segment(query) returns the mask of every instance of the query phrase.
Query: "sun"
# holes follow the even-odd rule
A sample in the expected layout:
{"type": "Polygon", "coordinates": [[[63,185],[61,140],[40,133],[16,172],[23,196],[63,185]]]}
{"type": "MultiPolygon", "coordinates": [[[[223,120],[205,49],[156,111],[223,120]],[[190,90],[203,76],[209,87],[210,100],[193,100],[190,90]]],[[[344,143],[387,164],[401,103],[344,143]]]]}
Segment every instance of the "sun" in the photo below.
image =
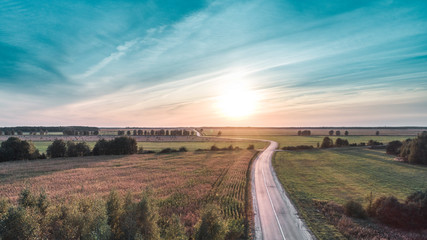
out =
{"type": "Polygon", "coordinates": [[[258,98],[256,93],[252,90],[248,89],[246,85],[241,82],[237,82],[229,85],[224,91],[224,93],[219,97],[218,106],[219,108],[225,116],[236,119],[248,116],[254,114],[255,110],[256,110],[258,98]]]}

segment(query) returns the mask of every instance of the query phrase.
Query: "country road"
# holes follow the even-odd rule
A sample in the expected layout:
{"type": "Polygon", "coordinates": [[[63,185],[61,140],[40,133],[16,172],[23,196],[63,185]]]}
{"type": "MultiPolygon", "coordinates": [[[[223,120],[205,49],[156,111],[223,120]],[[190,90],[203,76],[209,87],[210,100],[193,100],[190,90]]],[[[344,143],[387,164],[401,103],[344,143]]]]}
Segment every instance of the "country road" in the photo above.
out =
{"type": "MultiPolygon", "coordinates": [[[[259,154],[252,167],[252,188],[253,206],[255,218],[255,240],[310,240],[315,239],[308,230],[306,226],[299,217],[297,212],[286,194],[277,177],[272,166],[271,161],[275,151],[278,146],[277,142],[268,140],[241,138],[228,138],[236,140],[254,140],[267,142],[271,143],[263,152],[259,154]]],[[[201,133],[195,129],[193,129],[198,137],[203,137],[201,133]]]]}
{"type": "Polygon", "coordinates": [[[254,163],[252,171],[252,194],[254,199],[255,225],[255,239],[272,240],[298,240],[313,239],[307,228],[298,216],[295,208],[286,195],[276,176],[272,167],[271,160],[278,143],[273,141],[267,141],[271,143],[258,157],[254,163]]]}

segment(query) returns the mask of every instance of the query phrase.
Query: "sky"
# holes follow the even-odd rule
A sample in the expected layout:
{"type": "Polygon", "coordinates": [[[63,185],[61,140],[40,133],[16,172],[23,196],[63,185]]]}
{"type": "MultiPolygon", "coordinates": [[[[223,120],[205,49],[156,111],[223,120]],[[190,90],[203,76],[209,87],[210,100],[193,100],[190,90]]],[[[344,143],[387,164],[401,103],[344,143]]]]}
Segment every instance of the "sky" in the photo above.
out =
{"type": "Polygon", "coordinates": [[[24,126],[81,125],[111,127],[141,126],[275,126],[427,126],[427,0],[367,0],[241,0],[229,1],[217,0],[80,1],[1,0],[0,8],[0,126],[24,126]]]}

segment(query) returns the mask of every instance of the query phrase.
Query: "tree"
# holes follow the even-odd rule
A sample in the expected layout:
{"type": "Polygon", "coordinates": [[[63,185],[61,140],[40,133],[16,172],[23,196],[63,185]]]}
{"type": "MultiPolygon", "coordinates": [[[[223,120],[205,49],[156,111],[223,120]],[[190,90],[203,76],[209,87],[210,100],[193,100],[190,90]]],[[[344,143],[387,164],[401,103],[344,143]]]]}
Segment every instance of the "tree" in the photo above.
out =
{"type": "Polygon", "coordinates": [[[301,136],[310,136],[311,135],[311,131],[309,130],[305,130],[301,132],[301,136]]]}
{"type": "Polygon", "coordinates": [[[346,129],[345,134],[346,137],[347,135],[348,137],[349,133],[346,129]]]}
{"type": "Polygon", "coordinates": [[[340,136],[341,134],[342,133],[338,130],[334,133],[336,133],[336,136],[340,136]]]}
{"type": "Polygon", "coordinates": [[[409,139],[405,141],[400,149],[400,156],[406,158],[409,163],[418,164],[427,164],[427,132],[425,131],[420,134],[415,139],[411,140],[409,140],[409,139]]]}
{"type": "Polygon", "coordinates": [[[321,148],[329,148],[333,147],[333,140],[328,137],[324,137],[323,142],[322,140],[321,148]]]}
{"type": "Polygon", "coordinates": [[[300,129],[297,133],[298,136],[301,136],[302,132],[300,129]]]}
{"type": "Polygon", "coordinates": [[[31,141],[23,141],[16,137],[9,137],[7,140],[1,143],[0,152],[0,161],[20,160],[29,159],[36,159],[40,156],[39,152],[31,141]]]}
{"type": "Polygon", "coordinates": [[[201,220],[196,228],[196,233],[195,240],[224,240],[227,233],[227,224],[221,215],[218,206],[210,204],[204,210],[202,214],[201,220]]]}
{"type": "Polygon", "coordinates": [[[217,135],[219,138],[222,134],[221,130],[220,132],[219,130],[217,135]]]}
{"type": "Polygon", "coordinates": [[[67,144],[67,154],[65,154],[69,157],[79,157],[86,156],[90,155],[91,152],[89,147],[85,142],[81,142],[76,144],[74,142],[70,141],[68,141],[67,144]]]}
{"type": "Polygon", "coordinates": [[[379,130],[378,132],[377,130],[375,134],[377,135],[375,136],[377,136],[381,135],[380,134],[379,130]]]}
{"type": "Polygon", "coordinates": [[[186,236],[185,229],[184,225],[181,223],[180,219],[177,215],[173,214],[170,218],[168,218],[167,226],[165,230],[164,239],[173,240],[185,240],[189,238],[186,236]]]}
{"type": "Polygon", "coordinates": [[[349,144],[348,140],[339,138],[337,138],[335,142],[335,146],[338,147],[348,146],[349,144]]]}
{"type": "Polygon", "coordinates": [[[66,149],[66,144],[63,140],[57,139],[55,140],[54,140],[52,144],[48,146],[47,151],[47,156],[54,158],[65,157],[66,155],[67,147],[66,149]]]}
{"type": "Polygon", "coordinates": [[[101,139],[97,141],[93,149],[93,154],[97,156],[98,155],[108,155],[110,151],[109,143],[110,142],[104,139],[101,139]]]}
{"type": "Polygon", "coordinates": [[[107,200],[106,206],[107,210],[107,222],[111,229],[112,235],[112,239],[121,239],[123,235],[123,233],[120,227],[120,219],[123,213],[123,205],[121,200],[117,192],[115,191],[111,191],[107,200]]]}

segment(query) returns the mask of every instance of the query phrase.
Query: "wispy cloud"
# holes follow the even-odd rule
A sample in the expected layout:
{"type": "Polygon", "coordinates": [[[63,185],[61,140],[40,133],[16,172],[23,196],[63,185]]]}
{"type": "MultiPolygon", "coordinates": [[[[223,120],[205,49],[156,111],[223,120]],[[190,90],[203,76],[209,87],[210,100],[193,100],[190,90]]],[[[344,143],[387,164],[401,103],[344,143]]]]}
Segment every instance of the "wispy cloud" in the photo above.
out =
{"type": "MultiPolygon", "coordinates": [[[[25,92],[24,102],[33,97],[42,107],[37,111],[32,111],[33,105],[13,103],[1,96],[0,106],[8,106],[9,116],[22,119],[37,119],[38,124],[47,123],[46,119],[56,118],[60,124],[74,124],[81,122],[93,125],[239,125],[331,125],[340,121],[342,125],[414,124],[427,123],[422,112],[427,112],[427,74],[425,67],[427,57],[427,4],[398,1],[358,1],[326,3],[322,1],[252,1],[211,1],[193,8],[191,4],[177,3],[181,12],[172,14],[154,3],[137,4],[134,11],[131,3],[124,6],[101,4],[99,12],[92,4],[53,6],[57,9],[80,9],[81,14],[66,16],[75,22],[75,26],[63,26],[63,32],[48,24],[63,16],[55,15],[39,19],[31,17],[37,26],[47,24],[49,33],[41,45],[37,32],[18,24],[13,30],[0,27],[0,34],[7,36],[0,43],[9,50],[0,53],[0,88],[3,92],[20,91],[25,92]],[[230,82],[236,81],[239,75],[260,97],[259,107],[254,115],[238,121],[222,116],[216,102],[230,82]],[[36,86],[38,79],[43,86],[27,88],[18,79],[25,79],[36,86]],[[362,119],[360,115],[373,116],[371,124],[362,119]],[[405,113],[397,117],[396,110],[405,113]],[[389,107],[398,102],[397,108],[389,107]],[[35,80],[29,80],[32,72],[35,80]]],[[[9,13],[0,18],[0,24],[21,23],[9,13]]],[[[14,121],[3,118],[0,123],[14,125],[14,121]]],[[[22,4],[22,9],[33,10],[31,5],[22,4]]],[[[2,7],[5,12],[19,10],[9,7],[2,7]]]]}

